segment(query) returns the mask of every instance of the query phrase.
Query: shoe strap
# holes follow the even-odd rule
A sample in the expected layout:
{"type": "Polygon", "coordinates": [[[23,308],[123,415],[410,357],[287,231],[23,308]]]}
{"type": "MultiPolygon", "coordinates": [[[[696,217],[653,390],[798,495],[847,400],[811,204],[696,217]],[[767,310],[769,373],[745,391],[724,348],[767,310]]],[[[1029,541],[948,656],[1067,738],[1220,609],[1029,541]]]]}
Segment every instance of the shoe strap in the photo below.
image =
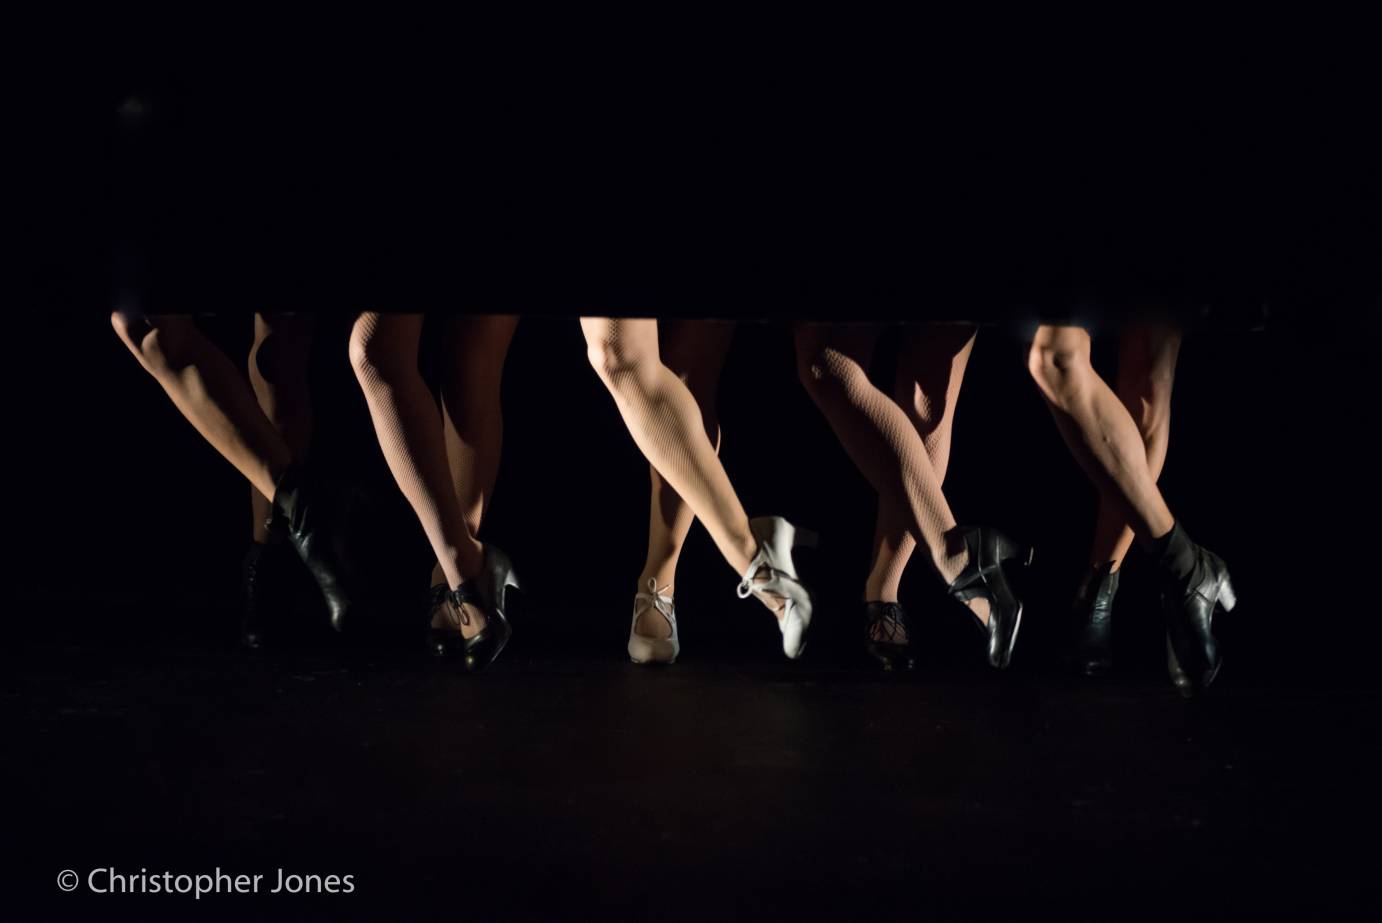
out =
{"type": "Polygon", "coordinates": [[[444,582],[430,586],[429,595],[430,608],[434,609],[443,604],[448,598],[450,591],[449,586],[444,582]]]}
{"type": "Polygon", "coordinates": [[[756,586],[767,586],[783,575],[769,565],[767,549],[760,543],[756,554],[741,577],[741,581],[737,588],[737,594],[740,599],[745,599],[754,593],[756,586]],[[768,571],[770,578],[766,581],[759,581],[755,579],[764,568],[768,571]]]}
{"type": "Polygon", "coordinates": [[[634,617],[635,622],[648,608],[656,609],[674,628],[676,624],[675,605],[673,597],[669,595],[664,595],[664,591],[671,588],[671,584],[658,589],[655,578],[648,578],[648,592],[636,593],[634,617]]]}
{"type": "Polygon", "coordinates": [[[879,633],[884,634],[889,638],[895,638],[899,633],[910,642],[910,632],[906,611],[899,602],[872,602],[866,604],[866,613],[867,619],[866,632],[870,640],[876,643],[900,643],[895,641],[882,641],[872,638],[874,625],[885,626],[879,633]]]}
{"type": "Polygon", "coordinates": [[[477,608],[483,609],[484,605],[481,595],[475,582],[464,582],[457,587],[448,591],[447,597],[451,603],[457,610],[460,615],[462,624],[469,624],[469,619],[462,608],[463,604],[469,604],[477,608]]]}
{"type": "Polygon", "coordinates": [[[801,581],[765,563],[750,568],[741,580],[736,592],[740,599],[745,599],[752,595],[766,592],[783,598],[790,602],[791,598],[785,591],[787,583],[801,586],[801,581]],[[758,573],[765,570],[769,573],[768,580],[756,580],[758,573]]]}

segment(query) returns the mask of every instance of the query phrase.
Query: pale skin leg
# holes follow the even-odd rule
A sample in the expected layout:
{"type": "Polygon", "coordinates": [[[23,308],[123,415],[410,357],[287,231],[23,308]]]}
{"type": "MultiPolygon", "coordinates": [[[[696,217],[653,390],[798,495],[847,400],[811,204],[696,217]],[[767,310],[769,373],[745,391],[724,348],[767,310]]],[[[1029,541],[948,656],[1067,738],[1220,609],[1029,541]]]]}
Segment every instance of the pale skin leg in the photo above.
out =
{"type": "MultiPolygon", "coordinates": [[[[294,458],[305,461],[312,429],[312,410],[308,374],[314,322],[312,318],[304,316],[260,313],[254,317],[255,334],[248,361],[248,376],[260,409],[288,444],[294,458]]],[[[269,539],[267,524],[271,510],[270,500],[252,486],[253,541],[262,543],[269,539]]]]}
{"type": "Polygon", "coordinates": [[[1101,501],[1128,524],[1138,541],[1146,545],[1170,532],[1176,522],[1156,485],[1156,478],[1148,462],[1146,445],[1131,412],[1094,370],[1090,360],[1091,339],[1085,328],[1042,324],[1037,330],[1029,350],[1028,367],[1073,455],[1099,491],[1101,501]]]}
{"type": "Polygon", "coordinates": [[[151,374],[179,410],[200,434],[250,482],[254,489],[272,502],[276,483],[293,461],[293,453],[286,440],[262,411],[249,384],[227,357],[198,330],[190,317],[174,315],[133,317],[117,312],[112,315],[112,327],[143,367],[151,374]]]}
{"type": "MultiPolygon", "coordinates": [[[[663,363],[682,380],[699,408],[703,430],[717,453],[721,444],[716,402],[719,379],[733,335],[734,325],[700,320],[664,321],[659,335],[663,363]]],[[[680,554],[695,518],[690,507],[650,464],[651,493],[647,557],[637,583],[637,592],[646,592],[651,579],[660,592],[675,596],[675,575],[680,554]]],[[[666,638],[671,636],[671,625],[651,608],[640,615],[634,631],[646,637],[666,638]]]]}
{"type": "MultiPolygon", "coordinates": [[[[581,320],[591,363],[612,396],[629,432],[647,460],[685,501],[697,519],[701,520],[724,559],[737,575],[743,575],[757,554],[757,542],[750,528],[748,518],[705,432],[701,411],[686,385],[660,359],[656,320],[588,317],[581,320]]],[[[780,619],[781,607],[774,609],[780,619]]]]}
{"type": "MultiPolygon", "coordinates": [[[[1120,338],[1116,393],[1132,417],[1143,440],[1148,468],[1153,480],[1158,479],[1165,463],[1169,439],[1171,400],[1176,367],[1182,336],[1179,329],[1169,324],[1140,324],[1126,328],[1120,338]]],[[[1101,495],[1090,556],[1091,567],[1111,563],[1114,571],[1119,569],[1134,540],[1134,533],[1115,505],[1104,500],[1101,495]]]]}

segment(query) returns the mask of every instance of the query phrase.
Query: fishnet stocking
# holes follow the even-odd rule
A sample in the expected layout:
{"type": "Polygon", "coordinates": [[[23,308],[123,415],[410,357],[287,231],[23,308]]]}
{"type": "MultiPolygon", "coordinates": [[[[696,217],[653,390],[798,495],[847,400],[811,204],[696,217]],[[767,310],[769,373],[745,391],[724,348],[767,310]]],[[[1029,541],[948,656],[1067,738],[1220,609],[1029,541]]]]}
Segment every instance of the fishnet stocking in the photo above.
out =
{"type": "Polygon", "coordinates": [[[912,421],[897,403],[870,383],[866,371],[877,336],[876,331],[802,325],[797,328],[797,352],[800,378],[848,453],[879,494],[880,503],[905,511],[908,529],[928,547],[938,574],[948,586],[964,568],[968,558],[964,550],[945,538],[956,525],[923,440],[912,421]]]}
{"type": "MultiPolygon", "coordinates": [[[[453,489],[471,535],[478,535],[498,475],[503,437],[503,422],[500,396],[503,367],[519,319],[514,316],[475,316],[452,319],[448,324],[443,342],[444,364],[441,387],[445,446],[453,489]]],[[[434,568],[432,583],[437,584],[446,578],[439,559],[434,568]]]]}
{"type": "MultiPolygon", "coordinates": [[[[905,330],[897,362],[893,396],[920,436],[938,482],[943,485],[948,467],[954,415],[964,375],[975,341],[977,330],[969,325],[927,325],[905,330]]],[[[902,576],[916,546],[916,537],[909,530],[905,508],[884,501],[880,494],[873,566],[866,582],[866,600],[897,602],[902,576]]]]}
{"type": "MultiPolygon", "coordinates": [[[[417,515],[451,588],[479,574],[483,565],[483,549],[469,526],[454,488],[446,454],[441,414],[419,371],[418,348],[423,320],[421,315],[389,315],[364,312],[355,323],[350,342],[351,361],[363,390],[384,457],[399,487],[417,515]]],[[[484,627],[483,614],[476,613],[461,627],[463,634],[472,635],[484,627]]],[[[434,611],[434,627],[449,627],[445,606],[434,611]]]]}

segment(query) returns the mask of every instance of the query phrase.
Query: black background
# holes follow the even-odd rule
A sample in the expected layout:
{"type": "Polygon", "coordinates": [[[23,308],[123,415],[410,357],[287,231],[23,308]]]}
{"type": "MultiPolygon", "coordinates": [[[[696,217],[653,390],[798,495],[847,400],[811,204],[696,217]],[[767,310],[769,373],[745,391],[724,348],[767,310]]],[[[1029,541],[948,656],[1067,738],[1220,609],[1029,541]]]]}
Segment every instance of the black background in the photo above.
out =
{"type": "MultiPolygon", "coordinates": [[[[449,715],[413,709],[415,639],[430,562],[421,532],[387,473],[345,355],[353,309],[523,312],[504,380],[505,458],[482,537],[506,549],[524,576],[507,678],[434,697],[441,703],[521,695],[527,665],[557,662],[619,684],[611,713],[654,697],[603,666],[621,664],[647,523],[647,469],[585,357],[576,314],[711,315],[741,320],[720,389],[723,461],[750,515],[780,514],[822,533],[824,546],[801,565],[822,600],[806,664],[784,666],[772,620],[732,594],[736,580],[697,527],[678,570],[684,672],[660,677],[687,717],[723,683],[704,669],[746,663],[739,677],[861,668],[859,605],[877,502],[795,380],[789,320],[986,318],[958,409],[947,493],[960,522],[997,525],[1038,548],[1013,678],[985,667],[979,638],[917,560],[902,590],[921,627],[924,668],[891,698],[899,728],[912,722],[911,692],[980,703],[960,725],[1005,728],[993,766],[1041,750],[1035,689],[1062,696],[1067,610],[1092,528],[1093,498],[1024,370],[1031,308],[1057,313],[1135,294],[1208,300],[1212,321],[1191,330],[1180,358],[1163,492],[1191,535],[1227,560],[1241,607],[1218,622],[1227,661],[1221,679],[1259,773],[1243,799],[1187,758],[1234,737],[1192,711],[1166,720],[1160,700],[1142,701],[1169,730],[1166,763],[1097,752],[1111,719],[1080,717],[1123,694],[1108,686],[1071,693],[1074,746],[1113,777],[1131,770],[1182,780],[1226,811],[1229,846],[1253,836],[1252,816],[1284,817],[1282,856],[1340,844],[1351,809],[1370,816],[1346,786],[1316,800],[1281,779],[1323,780],[1374,752],[1355,716],[1338,718],[1310,697],[1344,689],[1364,715],[1378,675],[1371,656],[1382,635],[1370,589],[1375,551],[1376,166],[1361,113],[1333,90],[1223,56],[1213,69],[1229,79],[1184,98],[1165,91],[1163,58],[1132,93],[1074,66],[1072,94],[972,63],[952,70],[889,56],[862,72],[820,46],[799,46],[808,60],[727,72],[704,60],[671,80],[639,80],[608,62],[525,81],[524,61],[487,72],[466,60],[452,75],[300,65],[287,77],[242,64],[210,80],[188,68],[200,40],[184,36],[177,68],[125,54],[96,81],[56,58],[25,75],[18,257],[8,381],[13,652],[29,668],[15,697],[38,761],[63,781],[25,798],[19,828],[39,845],[25,884],[45,891],[69,834],[44,822],[50,812],[98,832],[91,845],[122,842],[120,823],[145,817],[159,857],[185,843],[221,862],[212,828],[236,805],[196,794],[247,767],[188,730],[219,710],[232,716],[227,746],[262,739],[278,772],[319,772],[316,756],[266,733],[287,666],[244,666],[233,651],[239,562],[251,532],[247,485],[190,428],[114,337],[106,318],[120,279],[117,242],[134,235],[151,261],[137,276],[152,308],[192,313],[239,364],[250,343],[250,311],[267,308],[321,311],[313,360],[316,459],[371,498],[361,565],[397,632],[376,642],[405,664],[359,694],[364,709],[393,696],[410,720],[397,753],[380,756],[388,784],[356,802],[349,766],[324,800],[370,813],[432,763],[412,751],[442,724],[467,734],[449,715]],[[115,753],[157,756],[173,777],[136,762],[115,771],[111,790],[146,799],[131,807],[68,796],[104,743],[115,753]],[[158,143],[130,148],[112,111],[134,91],[154,100],[158,143]],[[146,677],[133,685],[61,706],[64,668],[99,686],[107,674],[146,677]],[[141,688],[154,697],[132,735],[122,722],[141,688]],[[193,792],[160,808],[150,792],[193,792]]],[[[1119,600],[1118,661],[1133,690],[1164,683],[1161,631],[1144,561],[1134,549],[1119,600]]],[[[546,832],[563,765],[517,771],[517,799],[532,798],[532,826],[499,824],[516,800],[495,799],[491,815],[510,881],[526,876],[519,840],[546,832]]],[[[293,696],[304,724],[329,724],[340,695],[324,681],[320,698],[293,696]]],[[[880,762],[810,790],[813,799],[866,784],[880,762]]],[[[247,818],[299,789],[271,776],[247,818]]],[[[987,830],[958,820],[937,829],[975,847],[987,830]]],[[[653,779],[663,769],[632,733],[628,750],[653,779]]],[[[1095,364],[1111,375],[1113,337],[1098,329],[1095,364]]],[[[327,822],[287,842],[322,847],[334,836],[327,822]]],[[[420,805],[421,843],[451,848],[420,805]]],[[[855,825],[870,839],[888,828],[886,807],[855,825]]],[[[1042,794],[1016,823],[1046,829],[1042,794]]],[[[684,884],[712,886],[725,870],[707,863],[684,884]]],[[[281,844],[238,838],[257,862],[281,844]]],[[[828,697],[851,702],[850,679],[821,686],[828,697]]],[[[1131,816],[1161,803],[1120,793],[1131,816]]],[[[1256,851],[1234,874],[1251,883],[1260,873],[1256,851]]],[[[810,848],[839,849],[834,830],[820,829],[810,848]]],[[[964,883],[982,882],[986,863],[966,863],[964,883]]],[[[715,857],[724,844],[690,840],[688,848],[715,857]]],[[[755,36],[742,49],[752,58],[775,43],[755,36]]],[[[1079,773],[1046,763],[1047,784],[1079,773]]],[[[606,842],[593,861],[623,861],[606,842]]],[[[1143,872],[1168,860],[1148,847],[1143,872]]],[[[446,359],[428,350],[428,375],[446,359]]]]}

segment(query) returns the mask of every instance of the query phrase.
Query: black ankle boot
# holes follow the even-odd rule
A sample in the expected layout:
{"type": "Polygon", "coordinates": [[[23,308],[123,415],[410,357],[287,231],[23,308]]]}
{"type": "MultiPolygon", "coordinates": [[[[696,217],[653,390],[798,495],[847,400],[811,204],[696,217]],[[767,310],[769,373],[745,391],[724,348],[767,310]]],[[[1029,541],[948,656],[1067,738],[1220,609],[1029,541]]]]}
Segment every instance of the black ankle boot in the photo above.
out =
{"type": "Polygon", "coordinates": [[[1119,585],[1119,572],[1111,571],[1112,563],[1091,568],[1082,582],[1072,606],[1076,625],[1076,667],[1084,676],[1095,677],[1106,675],[1112,667],[1112,620],[1113,601],[1119,585]]]}
{"type": "Polygon", "coordinates": [[[971,527],[958,531],[968,552],[969,561],[965,569],[949,586],[949,595],[961,604],[976,597],[988,600],[990,612],[987,625],[970,611],[977,624],[988,636],[988,658],[991,665],[1002,670],[1009,665],[1021,621],[1023,606],[1012,589],[1004,567],[1005,563],[1014,563],[1024,566],[1031,565],[1033,549],[1019,545],[997,530],[971,527]]]}
{"type": "Polygon", "coordinates": [[[242,560],[243,609],[240,630],[240,642],[245,648],[259,649],[283,627],[291,607],[295,571],[300,565],[292,548],[285,542],[252,543],[242,560]]]}
{"type": "Polygon", "coordinates": [[[349,564],[345,549],[347,511],[341,498],[323,496],[326,492],[320,483],[305,469],[293,465],[280,478],[275,488],[274,507],[285,520],[287,538],[321,590],[329,611],[331,624],[338,632],[346,629],[351,620],[353,602],[349,564]]]}
{"type": "Polygon", "coordinates": [[[913,670],[915,665],[914,655],[910,642],[911,632],[906,611],[898,602],[873,601],[865,603],[866,629],[866,650],[880,665],[884,671],[913,670]],[[879,639],[894,639],[902,637],[903,641],[879,639]]]}
{"type": "Polygon", "coordinates": [[[1217,606],[1229,611],[1236,605],[1236,597],[1225,563],[1211,552],[1193,543],[1178,523],[1169,535],[1158,541],[1158,565],[1161,571],[1161,600],[1168,636],[1168,671],[1173,682],[1183,695],[1189,697],[1205,691],[1217,676],[1222,660],[1212,629],[1212,621],[1217,606]]]}

